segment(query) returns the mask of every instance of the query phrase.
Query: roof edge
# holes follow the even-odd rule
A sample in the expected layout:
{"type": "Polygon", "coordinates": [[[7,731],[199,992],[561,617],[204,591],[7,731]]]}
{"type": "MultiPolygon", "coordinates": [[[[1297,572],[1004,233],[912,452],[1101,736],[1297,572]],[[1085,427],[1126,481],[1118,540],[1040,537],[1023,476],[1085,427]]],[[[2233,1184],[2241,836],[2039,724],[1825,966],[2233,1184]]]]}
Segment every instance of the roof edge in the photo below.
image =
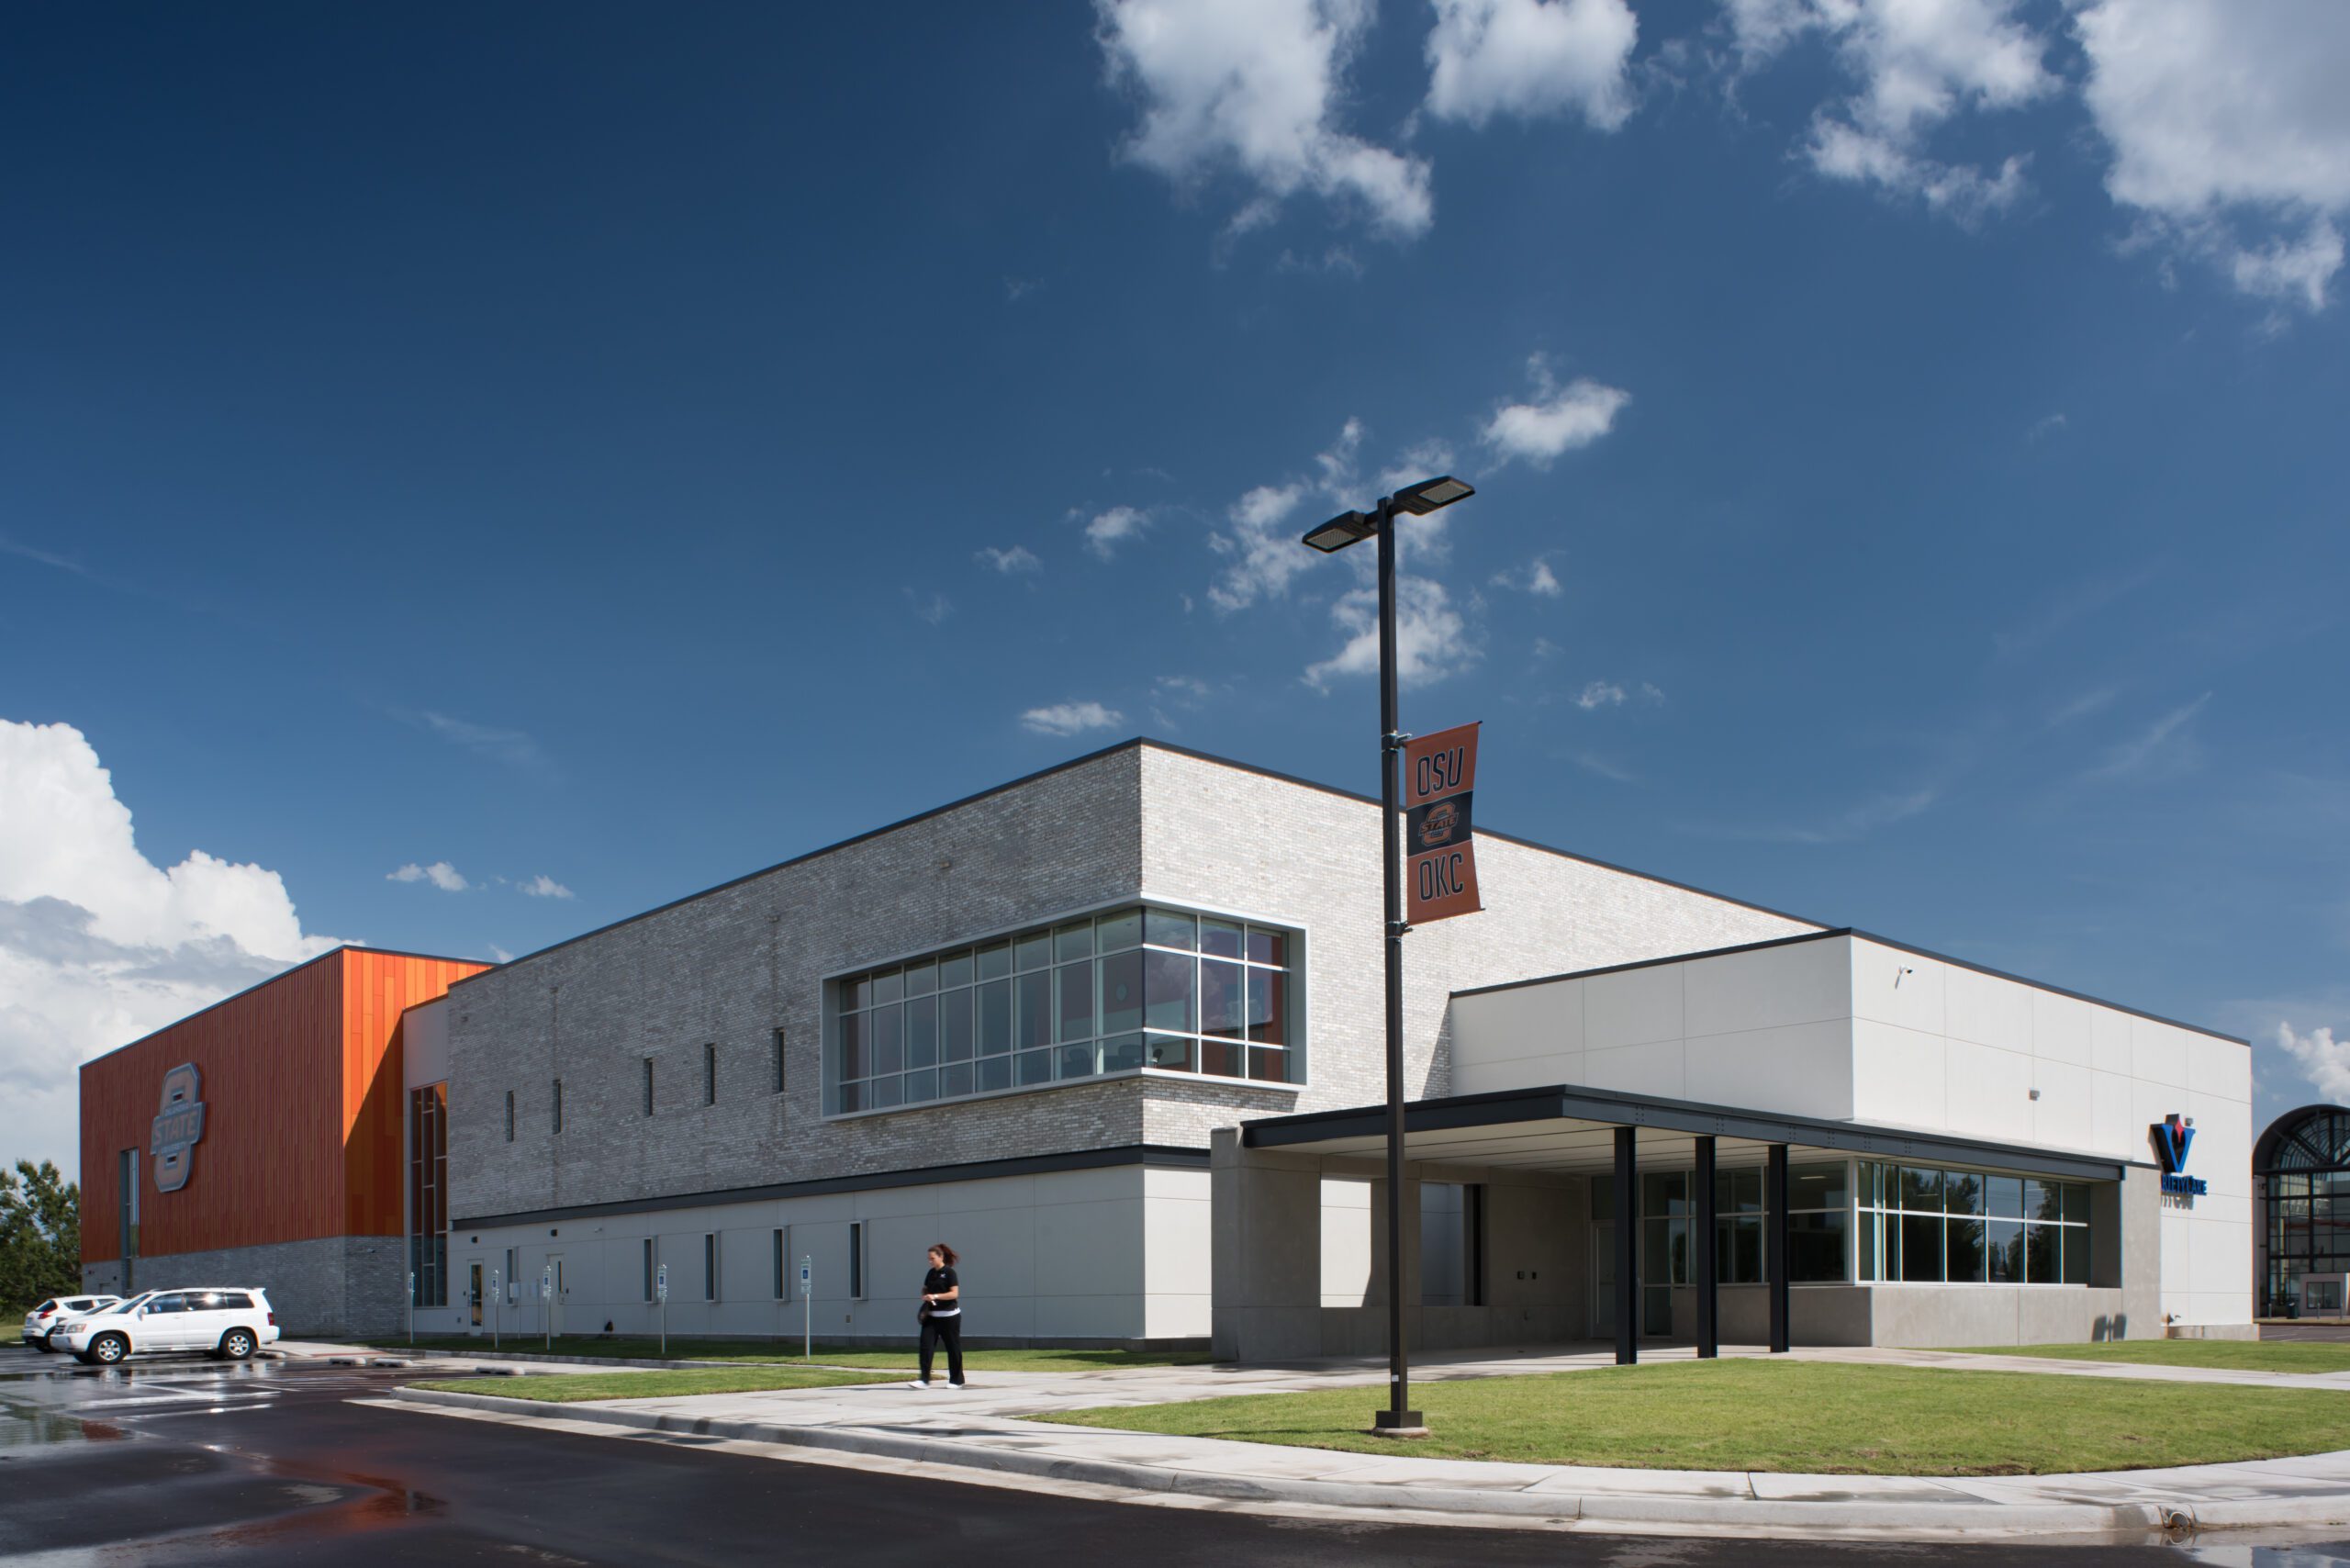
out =
{"type": "Polygon", "coordinates": [[[304,969],[347,954],[366,954],[408,958],[422,961],[498,966],[487,960],[374,946],[359,943],[341,943],[322,953],[295,964],[136,1038],[80,1062],[77,1071],[84,1071],[110,1057],[145,1044],[175,1028],[281,981],[304,969]]]}

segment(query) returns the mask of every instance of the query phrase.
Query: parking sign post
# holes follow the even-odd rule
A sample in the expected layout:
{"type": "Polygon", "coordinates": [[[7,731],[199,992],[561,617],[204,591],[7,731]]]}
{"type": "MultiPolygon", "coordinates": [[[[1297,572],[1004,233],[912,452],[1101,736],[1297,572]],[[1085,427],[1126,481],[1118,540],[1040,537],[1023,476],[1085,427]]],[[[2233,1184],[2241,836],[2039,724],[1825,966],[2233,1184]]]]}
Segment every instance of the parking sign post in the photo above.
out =
{"type": "Polygon", "coordinates": [[[416,1300],[416,1273],[411,1271],[408,1276],[408,1338],[412,1349],[415,1341],[415,1332],[414,1315],[416,1300]]]}
{"type": "Polygon", "coordinates": [[[551,1315],[553,1294],[552,1266],[548,1265],[543,1269],[542,1286],[542,1307],[543,1331],[546,1350],[551,1353],[552,1345],[551,1331],[551,1315]]]}
{"type": "Polygon", "coordinates": [[[803,1306],[803,1361],[811,1360],[812,1353],[812,1297],[811,1288],[812,1274],[811,1255],[803,1255],[799,1268],[799,1286],[803,1306]]]}
{"type": "Polygon", "coordinates": [[[502,1289],[498,1270],[492,1269],[489,1275],[488,1288],[492,1300],[493,1350],[499,1349],[499,1312],[502,1305],[502,1289]]]}
{"type": "Polygon", "coordinates": [[[668,1296],[667,1271],[666,1263],[661,1263],[656,1270],[656,1298],[659,1305],[660,1357],[666,1361],[666,1303],[668,1296]]]}

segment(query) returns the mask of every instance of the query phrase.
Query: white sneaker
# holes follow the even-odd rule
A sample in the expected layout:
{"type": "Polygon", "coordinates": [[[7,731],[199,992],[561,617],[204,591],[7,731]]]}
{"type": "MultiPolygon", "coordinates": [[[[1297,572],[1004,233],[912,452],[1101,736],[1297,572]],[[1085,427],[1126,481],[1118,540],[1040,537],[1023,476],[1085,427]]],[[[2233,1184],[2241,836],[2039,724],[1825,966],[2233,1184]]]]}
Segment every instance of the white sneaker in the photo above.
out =
{"type": "Polygon", "coordinates": [[[951,1381],[947,1386],[956,1389],[963,1389],[968,1386],[967,1383],[963,1381],[951,1381]]]}
{"type": "Polygon", "coordinates": [[[909,1383],[907,1386],[912,1389],[925,1390],[931,1388],[932,1384],[925,1381],[915,1380],[909,1383]]]}

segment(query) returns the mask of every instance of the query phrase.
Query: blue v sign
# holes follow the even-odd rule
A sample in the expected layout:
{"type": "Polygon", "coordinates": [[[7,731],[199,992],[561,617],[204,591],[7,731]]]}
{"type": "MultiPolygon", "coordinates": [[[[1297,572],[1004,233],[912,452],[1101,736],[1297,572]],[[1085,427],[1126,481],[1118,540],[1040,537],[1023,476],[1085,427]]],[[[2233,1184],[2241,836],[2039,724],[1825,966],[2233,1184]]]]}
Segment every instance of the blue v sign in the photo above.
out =
{"type": "Polygon", "coordinates": [[[2164,1169],[2162,1190],[2165,1195],[2189,1198],[2206,1193],[2208,1185],[2202,1179],[2184,1174],[2195,1135],[2193,1120],[2174,1112],[2152,1129],[2164,1169]]]}

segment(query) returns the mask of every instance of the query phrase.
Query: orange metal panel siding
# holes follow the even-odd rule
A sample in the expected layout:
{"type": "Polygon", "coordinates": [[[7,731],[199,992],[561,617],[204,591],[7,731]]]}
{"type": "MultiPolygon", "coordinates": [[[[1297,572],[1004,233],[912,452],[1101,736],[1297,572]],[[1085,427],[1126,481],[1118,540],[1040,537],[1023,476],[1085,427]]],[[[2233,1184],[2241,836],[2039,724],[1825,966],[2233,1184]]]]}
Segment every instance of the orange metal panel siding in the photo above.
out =
{"type": "Polygon", "coordinates": [[[401,1235],[404,1231],[405,1151],[402,1145],[406,1075],[398,1029],[404,1010],[443,994],[453,981],[491,967],[486,964],[351,949],[345,952],[341,1113],[344,1156],[344,1235],[401,1235]]]}
{"type": "Polygon", "coordinates": [[[86,1065],[80,1070],[84,1260],[119,1257],[118,1157],[125,1148],[140,1150],[140,1254],[147,1257],[348,1234],[397,1234],[401,1228],[401,1061],[396,1047],[400,1007],[438,995],[455,979],[489,966],[344,948],[294,969],[86,1065]],[[166,1071],[185,1061],[199,1068],[207,1118],[186,1185],[175,1193],[155,1192],[148,1144],[166,1071]],[[354,1169],[350,1151],[354,1140],[367,1151],[354,1169]]]}

